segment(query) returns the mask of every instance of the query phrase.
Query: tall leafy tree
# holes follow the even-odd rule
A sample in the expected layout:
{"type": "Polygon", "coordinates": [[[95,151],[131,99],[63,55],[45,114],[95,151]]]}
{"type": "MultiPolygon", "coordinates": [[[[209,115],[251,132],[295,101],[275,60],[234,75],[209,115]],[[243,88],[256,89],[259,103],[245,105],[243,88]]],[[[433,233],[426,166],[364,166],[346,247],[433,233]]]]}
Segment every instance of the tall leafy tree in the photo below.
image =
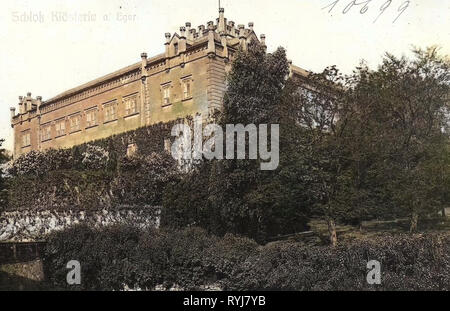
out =
{"type": "MultiPolygon", "coordinates": [[[[7,197],[6,192],[7,191],[4,177],[4,173],[0,166],[0,212],[6,205],[6,201],[7,197]]],[[[6,149],[2,148],[2,145],[4,141],[3,139],[0,139],[0,165],[3,164],[8,161],[10,157],[7,153],[6,149]]]]}
{"type": "MultiPolygon", "coordinates": [[[[303,200],[298,200],[304,192],[299,178],[303,174],[297,174],[294,168],[295,158],[287,153],[293,150],[293,141],[288,148],[285,144],[284,134],[289,132],[281,127],[281,151],[279,168],[274,171],[261,171],[260,160],[223,160],[207,161],[189,177],[180,183],[180,187],[168,191],[165,198],[166,223],[180,224],[179,217],[169,221],[175,215],[188,215],[183,223],[202,226],[217,234],[223,234],[227,232],[247,235],[261,242],[274,235],[299,231],[306,227],[307,213],[303,200]],[[193,203],[194,199],[198,202],[202,197],[201,204],[193,203]],[[183,203],[177,198],[184,197],[183,203]],[[192,199],[186,199],[186,195],[192,199]],[[181,191],[185,193],[176,194],[181,191]]],[[[261,124],[279,124],[283,117],[281,108],[286,101],[284,97],[289,68],[285,50],[281,48],[271,54],[267,54],[262,46],[255,42],[249,45],[247,50],[239,52],[233,62],[232,69],[228,77],[228,87],[224,100],[224,109],[218,120],[225,130],[225,124],[253,124],[257,126],[261,124]]]]}
{"type": "Polygon", "coordinates": [[[344,92],[343,86],[344,78],[335,67],[329,67],[319,74],[311,74],[308,78],[308,88],[303,88],[299,85],[295,90],[292,99],[294,105],[290,108],[291,114],[297,120],[298,134],[297,139],[302,159],[298,164],[306,168],[304,172],[309,181],[306,189],[306,193],[312,201],[312,215],[324,217],[327,223],[331,245],[337,245],[336,221],[348,214],[349,206],[348,201],[351,195],[351,162],[348,141],[350,129],[347,125],[353,115],[347,112],[344,100],[344,92]]]}
{"type": "Polygon", "coordinates": [[[299,92],[291,111],[303,129],[303,141],[299,145],[304,151],[305,163],[312,175],[309,192],[315,199],[313,213],[324,217],[327,221],[332,245],[337,245],[335,224],[338,220],[358,223],[367,218],[409,215],[411,219],[411,231],[417,230],[417,223],[420,216],[434,215],[448,203],[448,164],[444,160],[448,158],[449,86],[449,63],[438,56],[435,48],[426,51],[416,50],[414,59],[400,58],[387,54],[381,66],[376,70],[370,70],[364,63],[349,76],[343,77],[335,67],[327,68],[323,73],[309,75],[311,90],[299,92]]]}
{"type": "Polygon", "coordinates": [[[414,50],[414,59],[400,58],[387,54],[377,71],[371,71],[366,67],[361,67],[353,77],[352,86],[347,99],[356,109],[356,113],[363,122],[359,128],[363,130],[365,139],[370,149],[378,154],[376,163],[371,165],[384,186],[382,192],[393,201],[398,213],[409,215],[411,220],[410,231],[416,231],[419,217],[433,215],[442,208],[446,195],[442,185],[448,173],[447,167],[443,162],[448,151],[449,137],[448,133],[449,111],[450,77],[449,64],[437,52],[436,47],[425,50],[414,50]]]}

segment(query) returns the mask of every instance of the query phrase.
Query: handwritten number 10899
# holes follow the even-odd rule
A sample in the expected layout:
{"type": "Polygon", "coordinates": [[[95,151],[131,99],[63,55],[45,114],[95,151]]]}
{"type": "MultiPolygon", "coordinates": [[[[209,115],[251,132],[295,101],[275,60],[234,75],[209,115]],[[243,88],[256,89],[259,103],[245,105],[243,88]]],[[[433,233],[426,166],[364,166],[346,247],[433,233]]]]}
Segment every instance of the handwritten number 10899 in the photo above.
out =
{"type": "MultiPolygon", "coordinates": [[[[348,3],[345,7],[342,12],[343,14],[347,14],[352,8],[356,7],[360,7],[360,14],[365,14],[369,10],[369,6],[373,0],[368,0],[362,1],[353,0],[348,3]]],[[[393,21],[394,24],[409,7],[412,1],[403,1],[397,8],[398,15],[396,17],[393,21]]],[[[379,13],[374,22],[375,23],[393,4],[394,0],[386,0],[379,8],[379,13]]],[[[335,0],[328,5],[321,9],[329,9],[329,14],[334,10],[337,5],[342,0],[335,0]]]]}

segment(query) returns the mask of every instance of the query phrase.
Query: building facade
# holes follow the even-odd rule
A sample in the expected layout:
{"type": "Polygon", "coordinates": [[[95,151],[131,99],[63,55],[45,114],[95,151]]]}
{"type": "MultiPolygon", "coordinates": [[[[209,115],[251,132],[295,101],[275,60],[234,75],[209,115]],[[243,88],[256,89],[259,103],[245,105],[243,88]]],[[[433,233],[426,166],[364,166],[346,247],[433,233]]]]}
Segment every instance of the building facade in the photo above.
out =
{"type": "MultiPolygon", "coordinates": [[[[216,22],[209,22],[196,28],[191,28],[191,24],[187,23],[175,34],[166,33],[165,53],[149,58],[146,53],[141,53],[141,61],[110,74],[65,92],[44,102],[40,96],[33,98],[31,94],[19,97],[19,109],[11,108],[11,123],[14,133],[14,158],[35,149],[40,151],[50,148],[65,148],[128,131],[144,126],[199,114],[206,118],[222,106],[222,101],[226,86],[226,72],[230,69],[233,56],[240,48],[245,48],[254,39],[265,45],[265,35],[258,38],[251,23],[246,27],[227,20],[224,16],[224,9],[220,9],[216,22]]],[[[306,76],[306,71],[292,65],[290,71],[300,76],[306,76]]]]}

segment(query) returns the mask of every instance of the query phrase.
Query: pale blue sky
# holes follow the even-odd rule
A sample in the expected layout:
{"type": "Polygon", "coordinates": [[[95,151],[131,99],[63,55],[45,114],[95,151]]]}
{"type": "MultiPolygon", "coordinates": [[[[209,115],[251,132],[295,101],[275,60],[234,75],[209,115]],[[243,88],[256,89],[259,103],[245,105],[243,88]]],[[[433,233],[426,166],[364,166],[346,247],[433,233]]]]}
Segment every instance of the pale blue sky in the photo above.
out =
{"type": "MultiPolygon", "coordinates": [[[[70,88],[139,61],[141,52],[146,52],[151,56],[164,51],[164,33],[176,31],[189,20],[196,27],[218,17],[218,0],[181,1],[177,0],[127,0],[80,1],[58,0],[21,1],[1,0],[0,8],[0,137],[6,138],[6,147],[11,149],[12,141],[9,107],[17,105],[19,95],[25,95],[29,90],[34,96],[40,95],[46,100],[70,88]],[[81,19],[73,20],[74,14],[85,14],[81,19]],[[69,21],[62,20],[63,13],[69,14],[69,21]],[[130,15],[131,19],[125,23],[123,15],[130,15]]],[[[404,0],[393,0],[388,8],[389,0],[369,0],[367,13],[359,14],[363,5],[351,8],[346,14],[341,13],[352,0],[339,0],[331,13],[323,8],[336,0],[222,0],[226,17],[238,24],[247,24],[253,20],[257,34],[266,33],[269,51],[281,46],[287,47],[289,57],[295,64],[308,70],[319,71],[329,65],[336,65],[345,72],[350,72],[363,58],[373,67],[379,63],[384,52],[389,51],[397,55],[408,53],[412,46],[424,47],[436,44],[442,46],[443,54],[450,54],[450,0],[410,0],[409,6],[394,24],[393,21],[398,15],[404,0]],[[374,22],[384,4],[387,8],[375,24],[374,22]]]]}

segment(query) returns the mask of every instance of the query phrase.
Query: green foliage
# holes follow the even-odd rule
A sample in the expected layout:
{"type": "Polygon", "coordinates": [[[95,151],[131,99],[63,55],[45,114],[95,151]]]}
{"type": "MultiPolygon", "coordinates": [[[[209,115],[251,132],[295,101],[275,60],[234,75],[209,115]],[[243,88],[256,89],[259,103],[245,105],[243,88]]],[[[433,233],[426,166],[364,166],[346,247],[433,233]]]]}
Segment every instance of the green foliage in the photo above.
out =
{"type": "Polygon", "coordinates": [[[448,62],[439,57],[435,49],[417,51],[412,59],[387,55],[378,70],[370,70],[364,63],[348,76],[343,76],[334,65],[319,74],[288,78],[289,67],[285,52],[281,47],[274,54],[266,54],[263,48],[254,41],[246,51],[239,51],[233,63],[224,100],[224,110],[218,118],[220,124],[280,124],[280,164],[276,171],[260,171],[261,160],[218,160],[198,162],[192,171],[182,175],[170,155],[163,152],[164,139],[169,138],[171,128],[177,121],[146,127],[65,150],[27,153],[15,161],[10,172],[9,207],[13,209],[72,207],[87,209],[124,204],[163,205],[161,222],[163,227],[179,229],[195,225],[219,236],[229,233],[243,235],[263,243],[273,236],[304,231],[311,216],[327,219],[331,244],[337,244],[336,222],[357,225],[374,218],[387,219],[407,216],[411,218],[411,231],[416,230],[418,220],[435,217],[450,201],[450,165],[449,110],[450,78],[448,62]],[[137,155],[128,159],[127,148],[131,142],[137,146],[137,155]]]}
{"type": "Polygon", "coordinates": [[[416,231],[418,218],[434,215],[448,203],[449,188],[442,187],[450,173],[448,162],[448,146],[450,142],[448,127],[449,121],[450,68],[448,63],[438,55],[436,49],[431,48],[426,51],[416,50],[414,59],[397,58],[388,53],[377,71],[371,71],[363,64],[348,81],[349,89],[345,98],[347,127],[351,129],[348,146],[352,148],[352,174],[357,177],[357,187],[362,183],[365,190],[391,199],[397,214],[405,214],[411,217],[411,231],[416,231]],[[361,143],[355,143],[355,138],[361,143]]]}
{"type": "Polygon", "coordinates": [[[228,77],[228,88],[224,98],[224,113],[222,117],[222,124],[262,124],[277,123],[277,108],[280,104],[280,96],[285,85],[286,78],[289,72],[288,62],[286,58],[286,52],[283,48],[279,48],[272,54],[267,54],[262,46],[256,42],[252,42],[248,47],[248,51],[239,51],[236,57],[233,61],[232,69],[228,77]]]}
{"type": "Polygon", "coordinates": [[[450,268],[450,237],[446,235],[415,235],[381,236],[336,247],[309,247],[293,242],[279,242],[260,247],[251,240],[231,235],[220,238],[208,234],[203,230],[194,228],[177,231],[142,231],[128,226],[118,226],[94,229],[83,226],[79,226],[53,234],[48,243],[44,263],[45,270],[52,287],[74,290],[122,290],[126,284],[132,288],[152,289],[157,285],[164,285],[167,289],[176,284],[185,289],[198,289],[203,285],[217,284],[226,290],[449,290],[450,281],[448,272],[450,268]],[[74,258],[81,263],[81,286],[68,286],[66,282],[66,263],[74,258]],[[369,260],[378,260],[382,267],[382,285],[369,285],[366,280],[367,272],[366,265],[369,260]]]}
{"type": "Polygon", "coordinates": [[[449,236],[409,236],[403,235],[394,237],[382,236],[369,240],[358,241],[352,244],[340,246],[336,248],[326,247],[308,247],[288,242],[276,243],[265,247],[258,254],[251,256],[241,264],[241,271],[237,273],[227,282],[229,290],[310,290],[314,291],[337,290],[449,290],[449,276],[445,271],[450,268],[449,236]],[[366,267],[368,260],[376,260],[381,263],[382,271],[382,284],[374,286],[366,282],[367,271],[366,267]]]}
{"type": "Polygon", "coordinates": [[[9,159],[9,154],[8,156],[6,149],[2,148],[1,148],[4,141],[3,139],[0,139],[0,214],[7,204],[7,188],[4,176],[5,172],[3,170],[2,164],[6,163],[9,159]]]}
{"type": "Polygon", "coordinates": [[[76,226],[71,229],[53,234],[48,241],[44,263],[46,274],[52,286],[75,290],[122,290],[126,284],[132,288],[137,287],[150,289],[158,285],[170,287],[176,284],[188,289],[194,289],[200,286],[225,279],[234,268],[237,263],[256,251],[257,244],[247,239],[228,235],[223,239],[208,235],[202,230],[196,228],[173,232],[165,231],[143,231],[127,226],[118,226],[95,229],[84,226],[76,226]],[[68,286],[66,282],[66,263],[75,258],[81,263],[82,282],[80,286],[68,286]]]}
{"type": "Polygon", "coordinates": [[[95,210],[111,206],[110,184],[112,183],[113,177],[111,173],[102,171],[87,171],[62,170],[58,171],[50,171],[46,174],[42,176],[21,176],[10,179],[9,185],[8,198],[9,196],[8,209],[13,210],[33,209],[36,210],[72,210],[76,209],[89,210],[95,210]]]}
{"type": "Polygon", "coordinates": [[[310,74],[308,81],[314,90],[290,91],[287,116],[303,126],[302,138],[297,139],[302,152],[298,165],[305,165],[311,181],[308,191],[316,200],[313,205],[312,214],[324,217],[328,220],[331,242],[335,244],[335,221],[341,221],[354,224],[373,218],[411,217],[411,231],[415,230],[419,217],[434,217],[448,202],[449,187],[443,187],[450,173],[450,168],[444,159],[448,158],[448,147],[450,140],[448,136],[450,80],[448,64],[433,49],[426,51],[416,51],[414,59],[399,58],[387,54],[382,64],[377,70],[371,70],[363,63],[351,76],[343,77],[335,67],[327,68],[322,74],[310,74]]]}
{"type": "MultiPolygon", "coordinates": [[[[292,151],[294,142],[282,141],[292,147],[281,155],[282,161],[280,170],[272,171],[260,171],[260,160],[219,160],[205,161],[178,184],[168,188],[164,195],[162,218],[162,225],[174,228],[193,225],[199,226],[219,235],[229,233],[245,235],[261,242],[274,235],[298,232],[307,228],[307,201],[301,174],[302,169],[293,168],[288,151],[292,151]]],[[[266,54],[262,46],[256,43],[251,43],[246,51],[240,51],[233,62],[233,66],[228,78],[228,87],[224,100],[224,110],[218,120],[225,130],[225,124],[253,124],[257,126],[263,123],[278,124],[281,118],[284,90],[288,73],[288,63],[284,49],[280,48],[273,54],[266,54]]],[[[289,129],[282,129],[281,136],[288,135],[289,129]]]]}
{"type": "Polygon", "coordinates": [[[170,122],[142,128],[129,132],[81,145],[68,149],[50,149],[43,152],[33,151],[23,155],[14,161],[8,173],[13,177],[8,179],[8,209],[13,210],[30,209],[53,210],[76,209],[89,210],[106,208],[122,205],[132,205],[141,206],[145,205],[160,206],[162,202],[162,194],[166,186],[178,180],[179,174],[176,163],[171,156],[163,151],[165,138],[170,138],[170,122]],[[127,157],[127,148],[130,142],[137,145],[137,153],[131,157],[127,157]]]}
{"type": "Polygon", "coordinates": [[[82,265],[82,285],[76,289],[107,290],[122,288],[122,284],[127,282],[127,278],[130,277],[127,273],[131,266],[129,262],[131,256],[131,252],[138,244],[140,236],[140,231],[132,227],[126,226],[119,227],[117,226],[105,228],[101,230],[96,230],[84,225],[79,225],[64,232],[56,233],[49,239],[44,260],[44,270],[47,277],[52,286],[59,288],[74,289],[73,286],[68,288],[66,277],[67,273],[66,264],[71,260],[78,260],[82,265]]]}
{"type": "Polygon", "coordinates": [[[164,149],[164,139],[172,138],[170,131],[175,121],[172,122],[162,123],[140,128],[135,130],[115,135],[102,139],[80,145],[67,149],[49,149],[43,152],[33,151],[22,155],[14,161],[9,173],[14,176],[30,175],[41,176],[51,171],[64,170],[72,170],[83,171],[90,170],[117,171],[119,165],[119,161],[127,156],[127,148],[130,143],[135,143],[138,156],[148,156],[153,153],[162,153],[164,149]]]}
{"type": "Polygon", "coordinates": [[[162,202],[162,195],[167,187],[179,180],[179,174],[176,161],[172,158],[170,154],[165,153],[152,153],[147,156],[134,156],[130,158],[125,157],[120,160],[117,175],[111,187],[112,193],[118,202],[133,204],[145,204],[155,206],[161,206],[162,202]]]}

